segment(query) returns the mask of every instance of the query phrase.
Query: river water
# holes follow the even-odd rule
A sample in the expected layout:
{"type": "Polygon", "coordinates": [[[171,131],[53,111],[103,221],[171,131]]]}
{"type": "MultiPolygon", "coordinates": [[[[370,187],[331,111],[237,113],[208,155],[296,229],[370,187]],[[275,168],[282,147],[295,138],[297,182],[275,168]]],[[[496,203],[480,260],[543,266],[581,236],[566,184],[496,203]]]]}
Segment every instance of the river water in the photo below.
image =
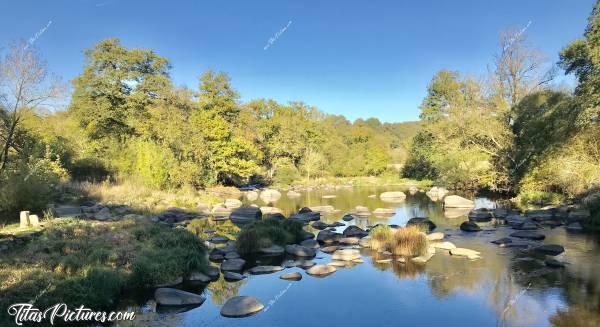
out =
{"type": "MultiPolygon", "coordinates": [[[[333,190],[319,190],[303,193],[300,198],[290,199],[285,194],[273,205],[283,210],[286,216],[304,206],[331,205],[340,211],[320,218],[327,223],[341,221],[342,216],[359,205],[368,207],[371,211],[377,208],[396,208],[396,214],[390,217],[366,217],[343,223],[347,225],[355,224],[363,228],[380,223],[403,225],[412,217],[428,217],[438,226],[435,231],[444,232],[447,239],[458,246],[480,251],[482,259],[472,261],[439,251],[427,264],[376,263],[377,256],[366,249],[361,250],[365,262],[348,268],[339,268],[335,273],[324,278],[313,278],[299,268],[290,268],[278,273],[252,276],[240,282],[226,282],[222,278],[208,285],[185,285],[184,289],[203,293],[207,299],[201,306],[181,313],[165,308],[156,308],[149,295],[137,301],[143,305],[129,305],[129,309],[138,311],[138,319],[134,326],[326,326],[540,326],[600,326],[600,238],[596,235],[566,233],[564,227],[542,229],[547,239],[538,243],[563,245],[566,251],[555,259],[569,263],[563,268],[555,269],[544,266],[544,256],[518,248],[501,248],[489,242],[505,236],[513,231],[510,227],[483,225],[483,231],[470,234],[459,231],[458,226],[467,219],[464,212],[444,212],[440,204],[432,201],[422,192],[407,196],[405,201],[398,203],[387,203],[373,196],[391,190],[403,190],[399,187],[356,187],[333,190]],[[265,305],[265,310],[251,317],[234,319],[222,317],[218,310],[227,299],[237,295],[254,296],[265,305]],[[278,279],[283,272],[301,271],[303,279],[297,283],[278,279]],[[335,198],[323,199],[322,195],[335,195],[335,198]]],[[[488,198],[472,197],[478,207],[493,207],[496,203],[488,198]]],[[[330,255],[318,251],[315,263],[330,263],[330,255]]],[[[255,204],[264,206],[260,199],[255,204]]],[[[273,264],[265,260],[262,264],[273,264]]]]}

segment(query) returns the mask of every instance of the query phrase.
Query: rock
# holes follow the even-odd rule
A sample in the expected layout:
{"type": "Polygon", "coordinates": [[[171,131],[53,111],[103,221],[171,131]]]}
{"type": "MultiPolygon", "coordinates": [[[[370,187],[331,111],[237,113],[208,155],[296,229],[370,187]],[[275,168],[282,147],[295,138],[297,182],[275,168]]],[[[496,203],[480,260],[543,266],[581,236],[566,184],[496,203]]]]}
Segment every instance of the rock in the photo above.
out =
{"type": "Polygon", "coordinates": [[[506,223],[511,226],[514,227],[516,227],[522,225],[526,220],[526,218],[524,216],[516,214],[517,215],[508,215],[505,219],[506,223]]]}
{"type": "Polygon", "coordinates": [[[463,248],[455,248],[450,250],[450,254],[452,255],[459,256],[464,256],[470,259],[476,259],[480,258],[480,252],[474,250],[463,248]]]}
{"type": "Polygon", "coordinates": [[[535,230],[539,229],[539,226],[536,224],[530,221],[526,221],[519,225],[513,226],[514,229],[521,230],[535,230]]]}
{"type": "Polygon", "coordinates": [[[306,273],[312,276],[324,276],[329,275],[335,272],[336,268],[330,265],[315,265],[307,270],[306,273]]]}
{"type": "Polygon", "coordinates": [[[112,218],[112,215],[109,208],[108,207],[104,207],[98,212],[93,215],[94,219],[103,221],[108,220],[112,218]]]}
{"type": "Polygon", "coordinates": [[[211,277],[199,272],[195,272],[191,274],[189,278],[190,281],[199,281],[204,283],[208,283],[212,281],[213,279],[211,277]]]}
{"type": "Polygon", "coordinates": [[[160,284],[155,285],[154,287],[159,288],[170,287],[178,285],[182,283],[183,282],[183,278],[182,277],[178,277],[173,280],[160,284]]]}
{"type": "Polygon", "coordinates": [[[325,199],[332,199],[338,197],[335,195],[323,195],[322,198],[325,199]]]}
{"type": "Polygon", "coordinates": [[[473,210],[469,213],[468,217],[470,221],[479,222],[487,222],[491,221],[493,217],[493,213],[487,210],[477,209],[478,210],[473,210]]]}
{"type": "Polygon", "coordinates": [[[380,199],[385,202],[389,202],[394,203],[402,202],[405,200],[406,196],[403,192],[398,191],[395,191],[391,192],[384,192],[380,194],[380,199]]]}
{"type": "Polygon", "coordinates": [[[60,206],[53,209],[54,215],[54,216],[59,218],[82,217],[83,213],[81,207],[75,206],[60,206]]]}
{"type": "Polygon", "coordinates": [[[359,242],[359,246],[365,248],[370,248],[370,238],[361,238],[359,242]]]}
{"type": "Polygon", "coordinates": [[[226,237],[221,235],[211,235],[207,240],[212,243],[219,244],[225,243],[230,240],[226,237]]]}
{"type": "Polygon", "coordinates": [[[20,228],[25,228],[29,227],[30,224],[29,219],[29,211],[21,211],[20,214],[20,228]]]}
{"type": "Polygon", "coordinates": [[[238,258],[236,259],[232,259],[226,260],[221,263],[221,271],[225,272],[226,271],[242,271],[243,268],[245,264],[245,260],[241,259],[242,258],[238,258]]]}
{"type": "Polygon", "coordinates": [[[378,208],[373,211],[374,216],[375,215],[380,216],[394,215],[396,212],[396,210],[395,209],[379,208],[378,208]]]}
{"type": "Polygon", "coordinates": [[[360,240],[359,238],[355,237],[344,237],[339,240],[339,243],[345,245],[358,245],[360,240]]]}
{"type": "Polygon", "coordinates": [[[569,224],[566,226],[567,231],[572,232],[579,232],[583,231],[583,229],[582,225],[578,222],[574,222],[569,224]]]}
{"type": "Polygon", "coordinates": [[[450,219],[461,218],[467,216],[470,211],[470,208],[444,208],[444,215],[445,217],[450,219]]]}
{"type": "Polygon", "coordinates": [[[449,195],[451,196],[446,196],[444,199],[444,207],[449,208],[473,208],[474,206],[474,202],[465,198],[455,195],[449,195]]]}
{"type": "Polygon", "coordinates": [[[159,288],[155,290],[154,297],[156,302],[161,305],[170,305],[174,306],[189,305],[197,305],[201,304],[206,300],[203,296],[196,294],[176,289],[170,288],[159,288]]]}
{"type": "Polygon", "coordinates": [[[245,195],[246,199],[250,201],[256,201],[258,199],[259,195],[259,193],[255,191],[249,191],[245,193],[245,195]]]}
{"type": "MultiPolygon", "coordinates": [[[[393,260],[389,258],[387,259],[382,259],[376,260],[376,263],[389,263],[393,260]]],[[[354,263],[354,260],[353,261],[354,263]]]]}
{"type": "Polygon", "coordinates": [[[352,260],[352,263],[364,263],[364,260],[361,258],[356,259],[352,260]]]}
{"type": "Polygon", "coordinates": [[[286,219],[286,217],[281,213],[276,213],[264,214],[263,212],[263,219],[268,220],[266,219],[273,220],[282,221],[286,219]]]}
{"type": "Polygon", "coordinates": [[[290,198],[294,198],[301,197],[301,193],[291,190],[287,192],[287,197],[290,198]]]}
{"type": "Polygon", "coordinates": [[[286,253],[296,256],[301,257],[313,257],[316,255],[316,251],[314,248],[310,248],[295,244],[291,245],[287,245],[285,248],[286,253]]]}
{"type": "Polygon", "coordinates": [[[509,235],[512,237],[522,238],[534,240],[541,240],[545,239],[545,235],[535,231],[519,231],[511,234],[509,235]]]}
{"type": "Polygon", "coordinates": [[[419,226],[424,226],[430,232],[434,230],[437,226],[430,220],[426,218],[421,218],[415,217],[417,218],[412,218],[407,221],[406,226],[410,226],[414,225],[419,226]]]}
{"type": "Polygon", "coordinates": [[[341,218],[345,221],[350,221],[356,218],[355,217],[355,216],[351,214],[347,214],[341,218]]]}
{"type": "Polygon", "coordinates": [[[286,250],[282,247],[278,245],[272,245],[270,247],[264,248],[262,248],[258,251],[262,254],[267,255],[277,256],[275,255],[282,255],[285,251],[286,250]]]}
{"type": "Polygon", "coordinates": [[[231,210],[221,205],[215,205],[211,211],[212,215],[215,220],[223,220],[228,219],[231,213],[231,210]]]}
{"type": "Polygon", "coordinates": [[[448,192],[445,188],[441,187],[437,187],[433,186],[427,193],[426,191],[426,195],[432,199],[434,201],[438,201],[444,198],[444,197],[448,192]]]}
{"type": "Polygon", "coordinates": [[[224,257],[224,259],[231,259],[240,258],[240,255],[236,252],[227,252],[224,257]]]}
{"type": "Polygon", "coordinates": [[[356,206],[355,209],[355,215],[361,217],[366,217],[371,215],[371,213],[367,207],[363,206],[356,206]]]}
{"type": "Polygon", "coordinates": [[[239,318],[240,317],[246,317],[257,313],[264,309],[264,305],[255,298],[248,296],[237,296],[227,300],[220,310],[221,315],[225,317],[239,318]]]}
{"type": "Polygon", "coordinates": [[[280,276],[280,279],[287,280],[295,281],[299,281],[302,279],[302,275],[298,272],[290,272],[292,273],[287,273],[280,276]]]}
{"type": "Polygon", "coordinates": [[[220,275],[220,272],[218,268],[213,266],[208,266],[206,271],[205,274],[211,278],[214,281],[218,280],[220,275]]]}
{"type": "Polygon", "coordinates": [[[225,280],[230,281],[237,281],[242,280],[246,278],[247,277],[241,274],[229,271],[227,271],[223,273],[224,277],[225,280]]]}
{"type": "Polygon", "coordinates": [[[240,224],[247,224],[261,219],[263,214],[261,209],[253,207],[241,207],[236,209],[230,214],[230,218],[233,223],[240,224]]]}
{"type": "Polygon", "coordinates": [[[447,250],[451,250],[456,248],[456,247],[453,243],[446,241],[442,242],[435,242],[430,245],[436,249],[447,250]]]}
{"type": "Polygon", "coordinates": [[[311,226],[316,229],[321,230],[323,230],[327,228],[332,227],[330,224],[320,221],[315,221],[311,226]]]}
{"type": "Polygon", "coordinates": [[[438,241],[443,239],[445,235],[443,234],[445,233],[438,232],[434,232],[436,233],[431,233],[426,235],[427,240],[430,241],[438,241]]]}
{"type": "Polygon", "coordinates": [[[325,213],[335,212],[335,208],[333,206],[329,205],[322,205],[320,206],[313,206],[309,208],[314,212],[325,213]]]}
{"type": "Polygon", "coordinates": [[[303,223],[303,224],[307,224],[311,221],[316,221],[320,220],[320,213],[318,212],[306,212],[304,213],[300,213],[291,215],[288,219],[296,220],[303,223]]]}
{"type": "Polygon", "coordinates": [[[260,198],[263,202],[268,203],[272,203],[277,201],[281,198],[281,194],[279,191],[272,189],[264,189],[260,194],[260,198]]]}
{"type": "Polygon", "coordinates": [[[556,256],[564,252],[564,247],[560,245],[554,244],[544,244],[533,249],[537,252],[552,256],[556,256]]]}
{"type": "Polygon", "coordinates": [[[303,269],[307,269],[314,266],[316,264],[311,260],[298,260],[297,264],[296,266],[301,268],[303,269]]]}
{"type": "Polygon", "coordinates": [[[248,270],[249,273],[254,275],[267,274],[268,274],[280,271],[284,269],[283,267],[279,266],[255,266],[248,270]]]}
{"type": "Polygon", "coordinates": [[[351,261],[355,259],[359,259],[361,256],[359,251],[355,249],[341,249],[336,251],[335,251],[332,256],[332,260],[345,261],[351,261]]]}
{"type": "Polygon", "coordinates": [[[332,253],[339,249],[339,247],[337,246],[329,246],[321,248],[320,249],[321,251],[327,253],[332,253]]]}
{"type": "Polygon", "coordinates": [[[311,239],[315,238],[315,235],[312,233],[306,231],[302,231],[302,235],[301,235],[303,240],[311,239]]]}
{"type": "Polygon", "coordinates": [[[233,209],[238,208],[242,206],[242,202],[238,199],[226,199],[224,204],[226,208],[233,209]]]}
{"type": "MultiPolygon", "coordinates": [[[[411,261],[418,264],[423,264],[430,260],[433,256],[433,254],[429,253],[423,255],[411,258],[411,261]]],[[[390,260],[391,262],[391,259],[390,260]]]]}
{"type": "Polygon", "coordinates": [[[570,222],[578,222],[586,220],[590,218],[591,214],[589,210],[578,209],[580,210],[575,210],[568,213],[567,221],[570,222]]]}
{"type": "Polygon", "coordinates": [[[322,242],[320,243],[330,244],[337,243],[343,236],[342,234],[326,230],[322,231],[320,231],[317,235],[317,241],[322,242]]]}
{"type": "Polygon", "coordinates": [[[545,210],[541,209],[543,210],[529,210],[525,213],[525,217],[533,219],[537,221],[549,220],[553,219],[554,215],[554,211],[552,210],[545,210]]]}
{"type": "Polygon", "coordinates": [[[312,239],[307,239],[309,240],[305,240],[300,243],[301,246],[309,248],[318,249],[320,246],[318,242],[316,240],[312,239]]]}
{"type": "Polygon", "coordinates": [[[512,239],[508,238],[505,237],[494,241],[491,241],[491,243],[501,246],[505,245],[509,243],[512,243],[512,239]]]}
{"type": "Polygon", "coordinates": [[[30,215],[29,216],[29,222],[30,226],[34,227],[38,227],[40,224],[38,215],[32,214],[30,215]]]}
{"type": "Polygon", "coordinates": [[[402,257],[400,257],[396,259],[397,262],[402,263],[406,263],[406,258],[402,257]]]}
{"type": "Polygon", "coordinates": [[[348,265],[350,265],[350,263],[345,261],[331,261],[333,262],[329,262],[327,265],[335,267],[344,267],[348,265]]]}
{"type": "Polygon", "coordinates": [[[345,230],[344,228],[343,235],[346,237],[352,237],[361,238],[367,236],[369,233],[357,226],[352,225],[354,226],[348,226],[345,230]]]}
{"type": "Polygon", "coordinates": [[[304,207],[300,209],[298,213],[300,214],[312,212],[312,210],[311,209],[307,207],[304,207]]]}
{"type": "Polygon", "coordinates": [[[283,214],[283,212],[280,208],[269,206],[262,206],[261,208],[260,206],[260,211],[261,211],[263,215],[270,215],[279,214],[283,214]]]}
{"type": "Polygon", "coordinates": [[[549,258],[551,259],[546,259],[544,262],[546,266],[553,268],[561,268],[565,267],[565,265],[564,263],[554,259],[549,258]]]}
{"type": "Polygon", "coordinates": [[[481,231],[481,229],[476,223],[469,221],[465,221],[460,225],[460,229],[463,231],[468,232],[476,232],[481,231]]]}

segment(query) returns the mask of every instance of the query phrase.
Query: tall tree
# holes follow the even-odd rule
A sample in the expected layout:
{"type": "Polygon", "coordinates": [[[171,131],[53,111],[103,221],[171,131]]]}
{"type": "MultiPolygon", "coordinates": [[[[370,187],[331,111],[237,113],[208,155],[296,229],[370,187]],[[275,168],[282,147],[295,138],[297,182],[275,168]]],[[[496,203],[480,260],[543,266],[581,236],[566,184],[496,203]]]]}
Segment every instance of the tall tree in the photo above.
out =
{"type": "Polygon", "coordinates": [[[0,108],[2,112],[0,130],[0,175],[5,171],[8,164],[11,151],[18,151],[16,144],[16,138],[21,122],[23,111],[27,109],[38,109],[42,107],[51,105],[63,94],[64,88],[59,79],[49,77],[46,62],[41,59],[38,50],[24,42],[20,42],[13,45],[5,57],[0,59],[0,108]]]}

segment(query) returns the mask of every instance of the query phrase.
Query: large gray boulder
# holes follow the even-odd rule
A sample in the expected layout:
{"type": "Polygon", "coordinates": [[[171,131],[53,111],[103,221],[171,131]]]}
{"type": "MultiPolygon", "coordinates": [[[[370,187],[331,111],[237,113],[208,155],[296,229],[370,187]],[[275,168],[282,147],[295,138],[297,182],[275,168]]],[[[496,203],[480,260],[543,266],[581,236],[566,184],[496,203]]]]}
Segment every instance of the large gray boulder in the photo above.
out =
{"type": "Polygon", "coordinates": [[[223,261],[221,264],[221,271],[231,271],[238,272],[242,270],[245,264],[245,260],[244,260],[240,258],[234,258],[236,259],[231,259],[223,261]]]}
{"type": "Polygon", "coordinates": [[[237,318],[242,317],[246,317],[257,313],[264,309],[264,305],[254,297],[246,296],[237,296],[232,298],[228,299],[222,307],[220,312],[222,316],[227,317],[237,318]]]}
{"type": "Polygon", "coordinates": [[[455,195],[449,195],[451,196],[446,196],[444,199],[444,207],[449,208],[473,208],[474,206],[474,202],[465,198],[455,195]]]}
{"type": "Polygon", "coordinates": [[[192,305],[197,305],[201,304],[206,300],[203,296],[196,294],[176,289],[170,288],[159,288],[155,290],[154,296],[155,300],[158,304],[171,306],[192,305]]]}

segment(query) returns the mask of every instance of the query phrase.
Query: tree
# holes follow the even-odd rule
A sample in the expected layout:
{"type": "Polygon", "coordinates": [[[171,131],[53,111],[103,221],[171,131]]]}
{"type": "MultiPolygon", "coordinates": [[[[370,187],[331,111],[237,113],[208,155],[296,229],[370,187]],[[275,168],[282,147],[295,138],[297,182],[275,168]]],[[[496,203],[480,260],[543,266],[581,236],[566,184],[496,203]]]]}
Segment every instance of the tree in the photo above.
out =
{"type": "Polygon", "coordinates": [[[10,151],[20,151],[16,146],[16,136],[19,132],[23,111],[27,109],[35,110],[50,105],[62,95],[64,89],[59,80],[48,76],[47,65],[41,58],[37,50],[24,42],[20,42],[13,45],[6,56],[0,59],[0,108],[2,109],[0,133],[1,148],[0,157],[0,175],[5,171],[9,163],[10,151]]]}
{"type": "Polygon", "coordinates": [[[137,134],[138,125],[149,117],[147,110],[149,106],[164,98],[164,93],[171,89],[171,84],[168,72],[170,65],[166,58],[156,55],[153,51],[146,49],[128,49],[120,44],[119,39],[113,38],[98,42],[94,48],[86,50],[86,65],[82,74],[73,80],[74,89],[69,110],[77,119],[91,139],[111,138],[118,139],[137,134]]]}

